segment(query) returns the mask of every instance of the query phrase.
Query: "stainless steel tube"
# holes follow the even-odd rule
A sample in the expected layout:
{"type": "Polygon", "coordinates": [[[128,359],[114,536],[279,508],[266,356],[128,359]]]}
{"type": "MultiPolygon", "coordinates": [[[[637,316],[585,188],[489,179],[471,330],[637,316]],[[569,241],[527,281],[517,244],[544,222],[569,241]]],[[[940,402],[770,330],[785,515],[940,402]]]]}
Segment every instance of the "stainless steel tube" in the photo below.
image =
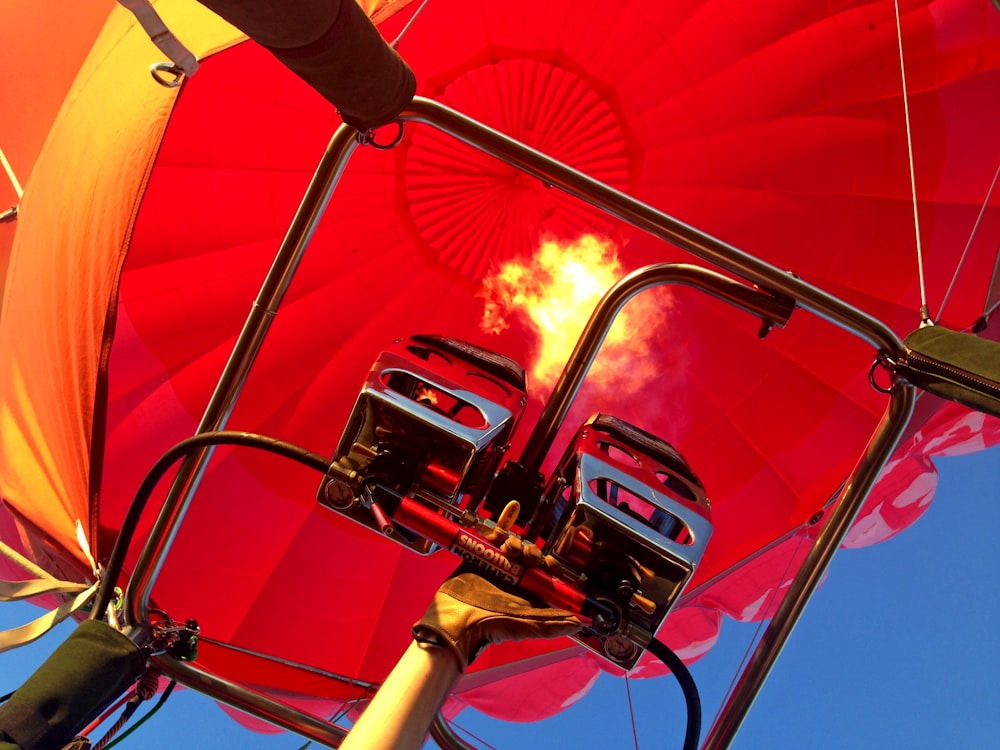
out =
{"type": "Polygon", "coordinates": [[[544,154],[483,125],[439,103],[416,97],[400,119],[426,123],[481,151],[537,177],[548,185],[558,188],[631,224],[738,275],[772,293],[793,298],[798,305],[854,333],[886,353],[899,353],[901,346],[898,337],[885,325],[835,297],[785,272],[598,181],[544,154]]]}
{"type": "MultiPolygon", "coordinates": [[[[334,134],[314,174],[236,342],[199,425],[196,434],[222,429],[226,424],[279,306],[350,157],[358,145],[353,128],[342,126],[334,134]]],[[[207,449],[194,454],[183,463],[172,485],[146,545],[140,555],[125,597],[129,625],[142,627],[147,623],[151,590],[212,452],[207,449]]]]}
{"type": "Polygon", "coordinates": [[[305,713],[301,710],[266,696],[258,692],[211,674],[190,663],[165,655],[151,657],[150,662],[165,676],[222,702],[288,730],[330,747],[338,747],[348,730],[305,713]]]}
{"type": "Polygon", "coordinates": [[[861,508],[868,493],[896,444],[911,415],[915,397],[915,389],[911,386],[897,386],[893,392],[889,408],[818,537],[738,680],[733,691],[706,737],[702,750],[718,750],[729,747],[810,599],[819,585],[832,559],[861,508]]]}
{"type": "Polygon", "coordinates": [[[776,324],[783,325],[791,314],[793,307],[790,300],[782,300],[707,269],[685,264],[659,264],[639,269],[623,278],[605,294],[586,325],[527,442],[519,462],[529,470],[538,471],[557,432],[618,314],[631,299],[643,291],[659,285],[677,284],[693,287],[776,324]]]}

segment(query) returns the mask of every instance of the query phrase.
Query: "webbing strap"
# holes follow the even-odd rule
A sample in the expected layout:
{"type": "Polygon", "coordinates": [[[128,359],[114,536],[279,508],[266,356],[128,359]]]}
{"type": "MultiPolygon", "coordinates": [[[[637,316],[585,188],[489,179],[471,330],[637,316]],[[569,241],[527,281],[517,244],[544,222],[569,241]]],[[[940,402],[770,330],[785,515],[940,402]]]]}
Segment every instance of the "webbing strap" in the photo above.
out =
{"type": "Polygon", "coordinates": [[[131,11],[149,36],[151,40],[172,62],[179,70],[189,77],[195,73],[199,66],[197,59],[194,54],[179,41],[169,29],[148,0],[117,0],[121,5],[131,11]]]}
{"type": "MultiPolygon", "coordinates": [[[[35,578],[16,581],[0,580],[0,602],[19,601],[46,594],[65,595],[74,595],[74,599],[64,601],[60,606],[24,625],[0,632],[0,653],[34,641],[75,612],[93,598],[99,583],[90,584],[60,580],[4,542],[0,542],[0,554],[26,571],[35,578]]],[[[77,538],[85,555],[91,563],[92,567],[96,567],[80,523],[77,521],[77,538]]]]}
{"type": "Polygon", "coordinates": [[[83,592],[89,588],[87,584],[47,579],[31,579],[19,581],[10,581],[0,580],[0,601],[18,601],[46,594],[75,594],[83,592]]]}
{"type": "MultiPolygon", "coordinates": [[[[65,601],[57,608],[48,612],[32,621],[23,625],[0,632],[0,652],[7,651],[34,641],[60,622],[64,620],[79,609],[93,597],[99,584],[95,583],[80,591],[73,599],[65,601]]],[[[40,583],[61,584],[66,582],[44,581],[40,583]]],[[[84,584],[69,584],[80,587],[84,584]]],[[[31,582],[14,582],[18,583],[33,583],[31,582]]]]}
{"type": "Polygon", "coordinates": [[[44,579],[55,580],[55,577],[23,555],[5,543],[0,540],[0,553],[9,560],[13,562],[32,575],[40,579],[44,579]]]}

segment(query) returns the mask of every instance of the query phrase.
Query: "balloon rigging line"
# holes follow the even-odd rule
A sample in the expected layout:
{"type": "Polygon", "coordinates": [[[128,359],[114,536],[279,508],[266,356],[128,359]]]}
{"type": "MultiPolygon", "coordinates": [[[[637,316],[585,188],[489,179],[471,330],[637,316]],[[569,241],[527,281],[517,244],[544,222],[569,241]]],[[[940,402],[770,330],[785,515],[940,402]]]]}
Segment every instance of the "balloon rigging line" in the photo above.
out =
{"type": "Polygon", "coordinates": [[[356,686],[366,692],[372,692],[374,684],[359,680],[351,676],[346,676],[303,663],[279,657],[263,652],[230,643],[199,634],[199,642],[225,649],[303,671],[333,681],[346,684],[350,687],[356,686]]]}
{"type": "MultiPolygon", "coordinates": [[[[993,288],[997,279],[998,273],[1000,273],[1000,246],[998,246],[998,262],[994,269],[991,279],[991,288],[993,288]]],[[[1000,299],[997,299],[993,304],[984,310],[983,318],[988,318],[1000,305],[1000,299]]]]}
{"type": "Polygon", "coordinates": [[[118,735],[113,740],[109,737],[107,738],[111,741],[104,745],[104,750],[109,750],[119,744],[137,730],[148,720],[160,710],[172,693],[178,683],[174,680],[171,680],[166,687],[155,705],[148,711],[129,728],[124,732],[118,735]]]}
{"type": "Polygon", "coordinates": [[[429,2],[429,0],[424,0],[406,23],[403,28],[396,37],[389,45],[393,50],[397,49],[399,44],[403,37],[405,35],[429,2]]]}
{"type": "MultiPolygon", "coordinates": [[[[374,684],[355,679],[353,675],[348,677],[348,688],[352,688],[356,686],[363,690],[363,694],[356,698],[349,698],[343,701],[340,709],[330,716],[328,721],[337,726],[337,722],[347,717],[350,711],[371,700],[377,692],[379,687],[374,684]]],[[[339,679],[343,676],[336,675],[339,679]]]]}
{"type": "Polygon", "coordinates": [[[497,748],[475,733],[469,730],[468,728],[461,725],[456,721],[453,720],[448,722],[452,728],[459,731],[478,744],[482,748],[486,750],[497,750],[497,748]]]}
{"type": "MultiPolygon", "coordinates": [[[[989,188],[962,254],[959,260],[952,278],[941,304],[935,323],[939,322],[943,314],[945,306],[957,281],[958,276],[964,264],[971,245],[979,227],[1000,176],[1000,165],[999,163],[993,179],[989,188]]],[[[991,288],[996,279],[998,264],[994,266],[993,276],[991,280],[991,288]]],[[[984,304],[983,315],[987,314],[986,307],[988,300],[984,304]]],[[[1000,255],[1000,247],[997,254],[1000,255]]]]}
{"type": "Polygon", "coordinates": [[[916,246],[917,263],[921,304],[920,311],[921,325],[931,324],[927,302],[922,253],[917,194],[914,164],[912,137],[904,59],[902,34],[898,0],[893,0],[899,53],[905,128],[913,208],[916,246]]]}
{"type": "Polygon", "coordinates": [[[135,688],[123,694],[115,703],[114,703],[95,719],[79,733],[83,737],[93,732],[113,714],[136,695],[135,688]]]}
{"type": "Polygon", "coordinates": [[[0,150],[0,162],[3,166],[6,173],[12,184],[19,201],[23,196],[23,189],[1,147],[0,150]]]}
{"type": "MultiPolygon", "coordinates": [[[[377,691],[372,685],[358,682],[365,685],[365,695],[361,697],[348,699],[343,702],[339,710],[333,713],[327,720],[330,723],[336,725],[341,720],[346,718],[351,710],[366,702],[369,702],[377,691]]],[[[350,685],[356,682],[351,677],[350,685]]]]}
{"type": "MultiPolygon", "coordinates": [[[[727,702],[734,690],[739,675],[744,672],[744,668],[751,657],[751,653],[760,639],[766,618],[760,618],[743,654],[734,672],[729,684],[713,718],[713,725],[718,722],[722,708],[727,702]]],[[[777,581],[787,581],[794,561],[800,552],[808,534],[803,533],[799,535],[798,543],[790,556],[783,572],[777,581]]],[[[770,610],[781,587],[779,582],[773,589],[764,606],[764,611],[770,610]]]]}
{"type": "Polygon", "coordinates": [[[639,750],[639,748],[634,709],[630,687],[630,680],[627,672],[624,677],[624,681],[628,705],[629,710],[629,714],[632,730],[633,739],[635,750],[639,750]]]}

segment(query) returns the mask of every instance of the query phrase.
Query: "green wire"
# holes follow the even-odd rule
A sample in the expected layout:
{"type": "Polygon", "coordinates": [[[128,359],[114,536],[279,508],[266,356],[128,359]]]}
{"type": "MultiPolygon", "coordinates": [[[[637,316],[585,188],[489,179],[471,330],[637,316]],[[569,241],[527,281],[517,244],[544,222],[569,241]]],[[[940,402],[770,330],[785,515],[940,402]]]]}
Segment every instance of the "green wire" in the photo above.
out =
{"type": "Polygon", "coordinates": [[[158,711],[165,702],[177,684],[175,680],[171,680],[167,687],[154,707],[149,711],[126,731],[120,735],[107,745],[104,750],[108,750],[118,744],[125,739],[158,711]]]}

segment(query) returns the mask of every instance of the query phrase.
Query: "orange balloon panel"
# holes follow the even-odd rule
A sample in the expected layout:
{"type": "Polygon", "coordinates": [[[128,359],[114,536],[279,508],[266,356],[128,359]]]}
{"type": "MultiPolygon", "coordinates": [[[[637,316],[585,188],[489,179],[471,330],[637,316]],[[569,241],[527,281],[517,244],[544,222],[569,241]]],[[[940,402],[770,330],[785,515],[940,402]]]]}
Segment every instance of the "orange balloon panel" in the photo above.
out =
{"type": "MultiPolygon", "coordinates": [[[[893,11],[891,2],[786,2],[770,10],[737,2],[635,3],[477,3],[437,0],[423,11],[398,48],[417,75],[418,90],[853,303],[904,334],[919,321],[912,213],[893,11]]],[[[91,390],[108,398],[70,437],[81,453],[75,468],[99,491],[97,552],[104,557],[136,488],[155,458],[194,430],[277,248],[339,117],[331,106],[251,42],[212,55],[181,89],[157,144],[147,184],[133,186],[137,214],[116,235],[127,252],[100,289],[69,282],[59,291],[94,316],[114,315],[105,372],[100,325],[80,332],[91,390]]],[[[511,309],[499,334],[484,326],[484,282],[511,261],[531,266],[543,239],[571,244],[590,234],[614,249],[622,274],[650,263],[691,257],[424,126],[408,125],[398,148],[358,149],[329,204],[233,413],[229,427],[274,435],[324,455],[333,451],[365,375],[380,351],[398,337],[436,332],[504,353],[532,369],[547,341],[522,310],[511,309]]],[[[813,524],[857,459],[887,403],[867,382],[871,348],[824,322],[800,312],[761,342],[758,321],[688,289],[658,289],[629,304],[634,330],[594,364],[613,378],[587,380],[566,424],[570,433],[595,410],[610,412],[676,445],[702,479],[713,503],[714,536],[685,601],[664,627],[662,638],[690,661],[712,646],[723,615],[756,620],[771,614],[818,524],[813,524]]],[[[228,448],[214,457],[152,595],[176,619],[197,618],[208,636],[367,681],[381,680],[408,640],[409,627],[456,560],[444,552],[423,559],[316,505],[317,475],[278,460],[228,448]]],[[[903,3],[903,26],[929,296],[936,312],[1000,158],[1000,22],[985,2],[903,3]]],[[[513,704],[501,695],[526,658],[566,647],[558,644],[505,644],[477,660],[478,680],[457,699],[508,718],[531,719],[554,710],[590,681],[602,665],[578,650],[534,675],[552,694],[536,704],[513,704]]],[[[952,434],[956,443],[985,446],[1000,439],[995,419],[955,428],[969,414],[931,411],[887,468],[885,492],[876,489],[850,543],[885,538],[912,523],[926,503],[899,502],[898,471],[927,465],[928,436],[952,434]]],[[[984,215],[943,320],[962,329],[982,314],[1000,221],[996,198],[984,215]]],[[[262,687],[338,701],[353,690],[208,645],[201,656],[209,668],[262,687]]],[[[526,423],[515,437],[515,457],[547,395],[547,382],[531,374],[526,423]]],[[[39,402],[74,385],[62,379],[48,389],[5,390],[3,398],[39,402]]],[[[20,509],[29,486],[6,482],[3,496],[20,509]]],[[[71,339],[75,330],[49,311],[49,325],[71,339]]],[[[86,482],[64,494],[85,504],[86,482]]],[[[33,446],[46,444],[47,428],[30,433],[33,446]]],[[[391,38],[404,19],[391,18],[382,31],[391,38]]],[[[125,129],[149,130],[139,112],[125,129]]],[[[55,460],[45,464],[53,477],[69,469],[55,460]]],[[[562,322],[553,337],[575,337],[562,322]]],[[[644,661],[640,674],[661,671],[644,661]]]]}
{"type": "MultiPolygon", "coordinates": [[[[0,100],[5,114],[0,119],[0,149],[8,164],[0,176],[0,213],[19,204],[18,190],[26,185],[39,152],[75,76],[114,4],[111,0],[82,3],[68,12],[59,0],[41,0],[30,3],[4,3],[0,8],[0,49],[2,53],[4,75],[0,79],[0,100]]],[[[2,299],[8,259],[13,242],[16,221],[0,225],[0,299],[2,299]]]]}

